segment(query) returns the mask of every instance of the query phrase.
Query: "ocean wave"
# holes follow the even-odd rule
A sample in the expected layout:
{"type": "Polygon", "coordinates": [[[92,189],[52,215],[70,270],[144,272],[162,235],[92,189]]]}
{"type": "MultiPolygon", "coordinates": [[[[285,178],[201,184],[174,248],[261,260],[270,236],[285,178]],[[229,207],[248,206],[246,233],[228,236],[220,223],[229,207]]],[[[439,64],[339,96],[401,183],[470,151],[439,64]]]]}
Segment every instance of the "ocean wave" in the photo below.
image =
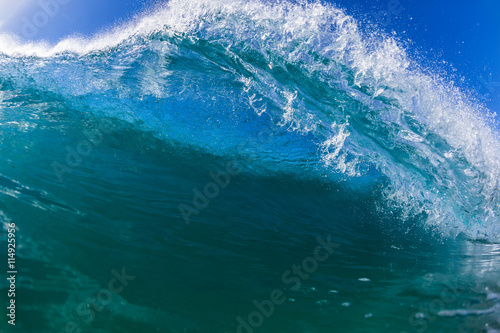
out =
{"type": "Polygon", "coordinates": [[[267,170],[285,170],[300,174],[333,175],[333,181],[346,183],[359,190],[376,187],[382,195],[377,202],[379,212],[389,215],[397,213],[401,221],[419,217],[423,224],[449,237],[463,233],[473,239],[500,241],[500,144],[492,114],[446,77],[431,74],[433,68],[420,68],[419,59],[411,59],[400,42],[392,37],[363,32],[358,22],[334,6],[317,2],[300,4],[288,2],[273,4],[256,1],[173,0],[154,9],[125,25],[89,39],[67,38],[55,45],[22,42],[14,36],[0,35],[0,93],[43,93],[56,99],[68,109],[99,116],[119,118],[162,139],[223,156],[232,156],[252,152],[256,157],[251,162],[267,170]]]}

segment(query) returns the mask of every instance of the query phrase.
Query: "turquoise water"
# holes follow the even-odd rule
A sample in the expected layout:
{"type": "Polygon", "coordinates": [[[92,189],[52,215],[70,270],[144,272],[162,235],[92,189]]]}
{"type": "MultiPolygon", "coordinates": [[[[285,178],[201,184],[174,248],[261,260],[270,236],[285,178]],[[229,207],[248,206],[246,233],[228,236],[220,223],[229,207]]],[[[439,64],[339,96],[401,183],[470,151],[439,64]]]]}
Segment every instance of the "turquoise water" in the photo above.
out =
{"type": "MultiPolygon", "coordinates": [[[[90,40],[68,39],[55,46],[22,44],[7,36],[0,37],[0,207],[2,224],[2,248],[6,249],[8,224],[16,223],[16,327],[1,321],[1,332],[495,332],[500,329],[500,244],[499,139],[492,116],[472,96],[408,57],[396,39],[361,32],[356,21],[331,5],[284,3],[272,6],[256,2],[174,1],[133,22],[90,40]]],[[[2,278],[0,295],[7,295],[8,283],[2,278]]]]}

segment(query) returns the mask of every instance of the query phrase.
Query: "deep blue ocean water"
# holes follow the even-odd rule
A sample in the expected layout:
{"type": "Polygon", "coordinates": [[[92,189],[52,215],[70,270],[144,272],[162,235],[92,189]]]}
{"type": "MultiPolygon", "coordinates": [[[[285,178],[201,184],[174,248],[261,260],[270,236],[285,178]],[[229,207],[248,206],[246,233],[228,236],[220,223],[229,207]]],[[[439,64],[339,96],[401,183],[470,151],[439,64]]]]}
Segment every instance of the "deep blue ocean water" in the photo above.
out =
{"type": "MultiPolygon", "coordinates": [[[[0,210],[2,250],[6,253],[8,236],[15,222],[16,256],[16,326],[0,321],[0,332],[241,332],[496,332],[500,330],[500,190],[500,142],[494,115],[469,91],[412,56],[397,38],[384,30],[362,29],[361,23],[332,4],[263,3],[255,1],[173,0],[122,26],[91,39],[67,38],[55,46],[38,43],[23,43],[3,34],[0,41],[0,210]]],[[[0,291],[7,308],[10,283],[2,277],[0,291]]]]}

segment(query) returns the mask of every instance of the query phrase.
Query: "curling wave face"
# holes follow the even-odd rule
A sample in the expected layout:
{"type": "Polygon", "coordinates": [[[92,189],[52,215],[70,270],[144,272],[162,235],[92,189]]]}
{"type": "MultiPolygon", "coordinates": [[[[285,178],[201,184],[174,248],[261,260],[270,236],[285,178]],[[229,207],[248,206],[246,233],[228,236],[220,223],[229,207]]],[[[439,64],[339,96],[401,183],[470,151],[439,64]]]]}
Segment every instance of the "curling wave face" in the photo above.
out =
{"type": "MultiPolygon", "coordinates": [[[[306,177],[327,177],[353,191],[372,191],[377,198],[374,204],[382,215],[398,214],[400,221],[413,219],[443,235],[454,237],[462,233],[473,239],[500,242],[500,143],[492,115],[451,82],[420,67],[417,59],[411,59],[397,40],[361,32],[358,22],[334,6],[318,3],[304,4],[282,3],[273,5],[256,1],[174,0],[138,18],[132,23],[91,39],[68,38],[54,46],[38,43],[22,43],[12,36],[0,35],[0,93],[5,97],[20,92],[48,95],[69,110],[123,120],[166,141],[219,156],[253,155],[251,172],[284,172],[306,177]]],[[[16,116],[5,109],[3,118],[14,121],[16,116]]]]}

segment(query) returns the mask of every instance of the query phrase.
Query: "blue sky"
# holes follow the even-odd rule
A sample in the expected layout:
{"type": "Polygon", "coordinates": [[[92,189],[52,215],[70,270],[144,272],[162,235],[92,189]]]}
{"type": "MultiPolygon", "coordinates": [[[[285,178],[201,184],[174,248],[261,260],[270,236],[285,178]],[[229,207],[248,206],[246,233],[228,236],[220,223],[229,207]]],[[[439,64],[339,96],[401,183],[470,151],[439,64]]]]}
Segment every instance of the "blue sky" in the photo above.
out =
{"type": "MultiPolygon", "coordinates": [[[[379,29],[395,33],[403,42],[412,41],[408,45],[410,53],[415,54],[433,68],[437,65],[458,80],[463,76],[465,87],[474,87],[479,93],[480,97],[492,111],[500,112],[500,1],[495,0],[326,0],[336,3],[362,22],[377,22],[379,29]]],[[[149,7],[156,1],[150,0],[0,0],[0,30],[14,33],[25,39],[44,40],[54,43],[67,35],[76,34],[87,36],[120,22],[149,7]]]]}
{"type": "Polygon", "coordinates": [[[479,94],[479,98],[493,111],[499,114],[496,119],[500,119],[500,1],[494,0],[333,0],[350,14],[364,22],[379,22],[378,27],[390,33],[394,30],[399,39],[408,44],[409,53],[422,60],[423,64],[433,68],[439,68],[443,70],[465,88],[474,88],[479,94]],[[460,78],[464,79],[462,84],[460,78]]]}
{"type": "Polygon", "coordinates": [[[4,24],[0,26],[0,30],[12,32],[25,39],[36,40],[44,40],[52,42],[56,42],[67,35],[78,34],[86,36],[91,35],[105,28],[131,17],[136,13],[140,12],[155,2],[151,0],[0,0],[0,22],[4,20],[4,24]]]}

